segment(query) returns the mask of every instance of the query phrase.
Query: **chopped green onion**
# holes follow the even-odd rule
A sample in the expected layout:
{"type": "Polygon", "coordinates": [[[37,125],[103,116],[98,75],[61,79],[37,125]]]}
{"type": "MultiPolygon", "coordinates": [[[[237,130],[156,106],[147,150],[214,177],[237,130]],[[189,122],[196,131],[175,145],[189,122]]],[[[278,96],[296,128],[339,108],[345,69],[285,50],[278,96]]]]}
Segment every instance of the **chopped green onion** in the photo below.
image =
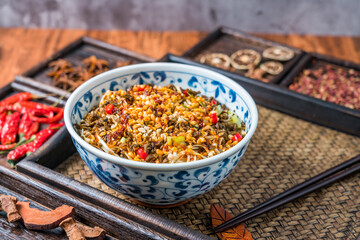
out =
{"type": "Polygon", "coordinates": [[[235,114],[231,116],[232,122],[235,123],[240,127],[241,127],[241,122],[239,118],[235,115],[235,114]]]}
{"type": "Polygon", "coordinates": [[[183,136],[180,136],[176,137],[172,137],[172,141],[177,144],[181,144],[185,143],[185,137],[183,136]]]}
{"type": "Polygon", "coordinates": [[[233,112],[229,110],[228,113],[231,118],[232,122],[235,123],[240,127],[241,127],[241,121],[237,115],[233,112]]]}
{"type": "Polygon", "coordinates": [[[122,137],[120,141],[121,143],[125,143],[126,142],[126,138],[124,137],[122,137]]]}
{"type": "Polygon", "coordinates": [[[215,111],[218,116],[222,113],[223,110],[221,106],[219,105],[217,105],[215,111]]]}

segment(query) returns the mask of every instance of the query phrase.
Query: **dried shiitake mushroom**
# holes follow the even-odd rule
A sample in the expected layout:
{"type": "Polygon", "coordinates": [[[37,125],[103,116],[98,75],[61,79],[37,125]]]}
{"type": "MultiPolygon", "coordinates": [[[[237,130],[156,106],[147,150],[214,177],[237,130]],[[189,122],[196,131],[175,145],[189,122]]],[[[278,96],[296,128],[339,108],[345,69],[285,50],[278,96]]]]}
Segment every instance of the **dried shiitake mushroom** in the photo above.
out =
{"type": "Polygon", "coordinates": [[[235,69],[242,70],[246,70],[250,68],[251,66],[255,66],[258,65],[261,60],[261,55],[257,52],[251,49],[241,49],[243,50],[239,50],[232,54],[230,58],[231,60],[231,64],[235,69]]]}
{"type": "Polygon", "coordinates": [[[203,64],[206,64],[214,66],[220,68],[224,69],[228,69],[230,66],[230,58],[226,54],[220,53],[210,53],[204,55],[200,58],[200,62],[203,64]]]}
{"type": "Polygon", "coordinates": [[[282,72],[283,70],[283,64],[282,64],[278,62],[272,61],[269,61],[262,63],[260,66],[261,69],[268,73],[272,75],[276,75],[282,72]]]}
{"type": "Polygon", "coordinates": [[[264,57],[270,59],[281,61],[287,61],[293,58],[294,56],[294,51],[289,48],[280,46],[274,46],[276,47],[271,47],[264,50],[262,54],[263,56],[264,57]]]}
{"type": "Polygon", "coordinates": [[[245,76],[255,79],[265,82],[269,82],[269,79],[264,77],[264,76],[267,72],[260,68],[257,68],[253,65],[252,64],[245,74],[245,76]]]}

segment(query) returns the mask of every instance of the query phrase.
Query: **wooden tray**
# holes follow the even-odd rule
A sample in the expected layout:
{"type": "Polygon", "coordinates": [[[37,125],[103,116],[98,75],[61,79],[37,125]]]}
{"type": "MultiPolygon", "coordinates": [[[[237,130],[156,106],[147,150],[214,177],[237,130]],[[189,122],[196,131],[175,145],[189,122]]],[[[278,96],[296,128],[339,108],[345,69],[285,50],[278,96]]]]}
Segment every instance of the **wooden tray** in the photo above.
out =
{"type": "Polygon", "coordinates": [[[134,63],[151,62],[155,61],[153,58],[124,49],[89,37],[84,36],[70,44],[22,74],[21,76],[16,76],[15,81],[24,85],[40,89],[45,92],[58,94],[66,98],[70,97],[70,93],[55,86],[53,79],[47,76],[47,73],[51,70],[48,66],[49,63],[60,58],[64,58],[71,62],[74,66],[80,65],[82,60],[94,54],[97,58],[108,60],[110,69],[115,67],[117,61],[128,61],[130,60],[134,63]]]}
{"type": "MultiPolygon", "coordinates": [[[[150,229],[155,232],[156,236],[160,236],[169,239],[213,239],[191,229],[174,222],[154,214],[149,211],[124,201],[102,191],[89,186],[52,170],[66,159],[71,154],[75,152],[74,147],[64,147],[64,143],[55,143],[46,148],[41,154],[34,154],[17,164],[17,170],[25,174],[41,181],[61,191],[76,197],[80,201],[90,202],[94,206],[105,210],[112,214],[120,216],[137,223],[139,234],[142,234],[143,228],[150,229]]],[[[122,239],[149,239],[145,237],[134,238],[134,235],[130,234],[126,236],[122,236],[122,239]]],[[[72,143],[68,134],[68,143],[72,143]]],[[[153,237],[152,239],[157,239],[153,237]]]]}
{"type": "MultiPolygon", "coordinates": [[[[282,62],[284,69],[280,74],[273,76],[267,74],[267,77],[271,83],[278,83],[282,78],[296,63],[302,56],[304,52],[299,49],[291,47],[285,45],[249,35],[244,32],[226,27],[220,27],[190,49],[181,56],[199,62],[201,57],[201,55],[209,53],[223,53],[229,56],[238,50],[243,49],[253,49],[261,54],[267,48],[275,46],[283,46],[292,49],[295,54],[291,60],[282,62]]],[[[246,71],[241,71],[231,68],[231,71],[226,71],[234,78],[241,77],[245,77],[246,71]]],[[[270,60],[262,57],[261,63],[270,60]]],[[[215,70],[223,69],[207,65],[215,70]]]]}
{"type": "MultiPolygon", "coordinates": [[[[53,209],[64,204],[69,205],[74,207],[76,212],[75,219],[84,223],[90,226],[98,226],[104,229],[109,234],[107,239],[151,239],[156,240],[163,239],[183,239],[175,234],[170,233],[164,234],[160,233],[158,225],[153,228],[144,226],[138,219],[132,220],[125,214],[116,214],[105,209],[93,203],[56,189],[52,186],[47,185],[13,170],[0,166],[0,178],[1,184],[0,189],[0,193],[9,194],[17,197],[21,200],[30,199],[36,207],[43,208],[49,208],[53,209]]],[[[7,223],[6,219],[2,215],[0,222],[3,223],[0,227],[0,234],[7,237],[3,239],[10,239],[11,236],[16,235],[18,240],[20,236],[24,239],[67,239],[64,233],[59,228],[49,232],[33,231],[29,231],[21,227],[16,227],[16,225],[7,223]]],[[[127,211],[137,211],[131,205],[127,211]]],[[[150,215],[146,217],[152,218],[156,222],[157,218],[150,215]]],[[[171,222],[167,224],[171,227],[171,222]]]]}
{"type": "Polygon", "coordinates": [[[240,76],[221,69],[214,68],[188,59],[183,57],[168,54],[158,61],[173,62],[198,66],[213,70],[214,70],[233,79],[246,89],[251,95],[255,99],[256,103],[291,115],[297,117],[319,124],[358,136],[360,136],[360,111],[354,110],[318,99],[301,94],[290,90],[285,86],[278,84],[270,84],[240,76]]]}
{"type": "MultiPolygon", "coordinates": [[[[38,96],[45,96],[47,95],[43,92],[33,88],[19,84],[17,82],[13,82],[0,89],[0,100],[1,100],[9,96],[18,92],[22,92],[26,91],[38,96]]],[[[44,150],[45,149],[55,143],[64,144],[64,147],[75,148],[69,144],[68,140],[69,140],[67,131],[64,125],[54,136],[53,136],[36,151],[32,155],[42,155],[44,150]]],[[[41,100],[36,101],[48,104],[58,103],[58,106],[62,107],[66,104],[64,100],[59,101],[58,97],[54,96],[48,96],[41,100]]],[[[6,158],[7,154],[0,154],[0,166],[11,167],[8,163],[6,158]]],[[[32,158],[31,155],[29,156],[24,159],[32,158]]],[[[56,158],[57,156],[53,156],[56,158]]]]}

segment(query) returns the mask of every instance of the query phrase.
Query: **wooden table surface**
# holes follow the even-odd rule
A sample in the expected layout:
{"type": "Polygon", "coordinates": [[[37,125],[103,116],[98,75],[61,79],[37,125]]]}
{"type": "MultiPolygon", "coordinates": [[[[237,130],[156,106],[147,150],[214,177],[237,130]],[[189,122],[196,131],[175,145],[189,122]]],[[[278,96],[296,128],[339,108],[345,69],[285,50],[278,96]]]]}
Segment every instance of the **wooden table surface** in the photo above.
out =
{"type": "MultiPolygon", "coordinates": [[[[139,32],[115,30],[110,31],[88,30],[35,29],[11,28],[0,28],[0,46],[2,46],[0,54],[0,87],[12,81],[16,75],[20,74],[35,65],[39,62],[78,38],[85,35],[140,53],[147,55],[156,59],[160,58],[168,52],[175,54],[181,54],[190,48],[208,33],[192,31],[176,32],[160,32],[138,31],[139,32]]],[[[306,51],[314,51],[319,53],[331,55],[335,57],[360,63],[360,37],[351,37],[343,36],[337,37],[327,36],[291,35],[255,34],[261,37],[283,43],[300,48],[306,51]]]]}

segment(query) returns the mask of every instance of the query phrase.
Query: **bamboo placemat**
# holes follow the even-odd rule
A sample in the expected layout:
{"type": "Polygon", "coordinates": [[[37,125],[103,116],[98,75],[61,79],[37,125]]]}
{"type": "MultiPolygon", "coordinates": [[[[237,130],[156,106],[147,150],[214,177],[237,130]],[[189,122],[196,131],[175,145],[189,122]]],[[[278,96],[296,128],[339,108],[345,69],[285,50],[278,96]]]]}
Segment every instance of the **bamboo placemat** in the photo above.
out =
{"type": "MultiPolygon", "coordinates": [[[[315,175],[360,153],[360,138],[349,135],[258,106],[259,114],[259,121],[257,129],[245,154],[231,175],[211,191],[179,207],[166,209],[148,209],[153,212],[208,235],[216,237],[210,226],[209,212],[211,203],[217,203],[229,211],[236,215],[293,186],[315,175]]],[[[355,239],[360,232],[360,172],[337,183],[285,205],[275,210],[246,222],[246,228],[251,232],[254,239],[355,239]]],[[[58,172],[130,202],[131,200],[117,193],[100,182],[85,165],[78,154],[74,154],[57,168],[58,172]]]]}

